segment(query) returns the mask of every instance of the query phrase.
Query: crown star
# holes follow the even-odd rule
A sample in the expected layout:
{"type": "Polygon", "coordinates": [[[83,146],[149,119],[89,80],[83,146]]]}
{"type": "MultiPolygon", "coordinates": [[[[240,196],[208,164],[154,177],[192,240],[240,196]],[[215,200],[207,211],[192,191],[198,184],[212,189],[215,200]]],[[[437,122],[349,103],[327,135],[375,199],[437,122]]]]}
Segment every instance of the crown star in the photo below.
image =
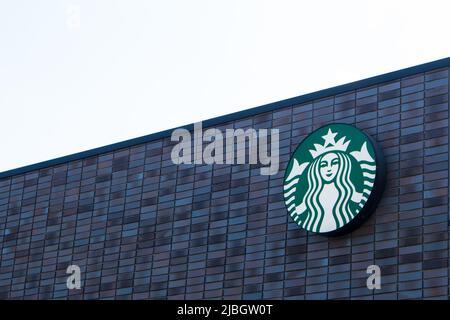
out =
{"type": "Polygon", "coordinates": [[[345,141],[346,137],[345,136],[341,138],[336,142],[335,139],[337,132],[332,132],[330,128],[326,135],[322,136],[322,137],[325,141],[323,145],[315,143],[314,145],[314,149],[310,150],[309,150],[311,154],[314,159],[323,154],[330,151],[346,151],[351,140],[345,141]]]}
{"type": "Polygon", "coordinates": [[[337,134],[332,132],[331,129],[328,129],[328,133],[324,136],[321,137],[325,140],[325,142],[323,146],[325,147],[330,144],[334,145],[335,143],[335,138],[337,134]]]}

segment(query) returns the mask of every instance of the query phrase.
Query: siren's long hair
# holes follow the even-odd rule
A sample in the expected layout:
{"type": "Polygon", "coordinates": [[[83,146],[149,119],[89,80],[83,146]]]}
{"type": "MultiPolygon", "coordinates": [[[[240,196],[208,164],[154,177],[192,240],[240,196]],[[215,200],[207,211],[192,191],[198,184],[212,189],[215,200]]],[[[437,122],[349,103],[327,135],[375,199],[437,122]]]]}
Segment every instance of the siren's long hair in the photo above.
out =
{"type": "MultiPolygon", "coordinates": [[[[341,227],[350,221],[354,216],[350,209],[349,204],[352,196],[356,191],[356,190],[350,178],[352,167],[351,161],[348,155],[337,150],[335,153],[338,157],[339,161],[339,167],[335,177],[334,182],[339,194],[338,198],[333,207],[332,213],[336,223],[337,228],[341,227]]],[[[319,196],[323,189],[324,183],[320,173],[320,163],[324,155],[322,155],[315,159],[309,167],[307,173],[308,185],[308,189],[305,195],[304,201],[306,206],[309,210],[306,218],[303,222],[302,227],[315,232],[319,232],[325,213],[323,208],[319,200],[319,196]]]]}

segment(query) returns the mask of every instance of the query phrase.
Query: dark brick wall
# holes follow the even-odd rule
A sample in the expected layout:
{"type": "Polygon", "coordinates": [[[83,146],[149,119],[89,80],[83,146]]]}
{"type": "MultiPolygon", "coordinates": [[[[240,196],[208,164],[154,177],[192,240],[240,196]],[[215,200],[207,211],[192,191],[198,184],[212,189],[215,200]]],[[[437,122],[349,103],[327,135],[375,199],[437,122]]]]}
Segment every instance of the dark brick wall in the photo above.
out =
{"type": "Polygon", "coordinates": [[[448,72],[446,68],[298,105],[224,124],[222,128],[280,128],[280,173],[274,176],[261,176],[258,167],[249,165],[179,166],[171,164],[169,138],[0,180],[0,298],[20,299],[53,298],[95,299],[102,298],[239,299],[243,298],[308,299],[362,298],[368,299],[449,298],[448,129],[448,72]],[[314,129],[329,122],[351,123],[373,136],[382,146],[387,163],[387,187],[378,209],[364,225],[352,233],[338,238],[328,238],[307,233],[292,222],[284,207],[282,192],[284,169],[294,148],[314,129]],[[80,265],[82,272],[82,290],[67,291],[65,269],[72,264],[80,265]],[[380,265],[382,274],[382,290],[369,291],[366,286],[366,267],[372,264],[380,265]]]}

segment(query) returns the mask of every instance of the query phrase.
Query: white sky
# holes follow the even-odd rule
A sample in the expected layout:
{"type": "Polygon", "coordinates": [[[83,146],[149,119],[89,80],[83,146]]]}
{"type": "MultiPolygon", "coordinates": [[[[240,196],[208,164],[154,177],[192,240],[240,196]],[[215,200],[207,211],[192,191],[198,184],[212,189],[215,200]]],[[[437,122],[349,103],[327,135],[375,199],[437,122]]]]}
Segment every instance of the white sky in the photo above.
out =
{"type": "Polygon", "coordinates": [[[217,0],[161,0],[157,1],[119,0],[39,0],[0,0],[0,172],[26,165],[144,135],[272,102],[450,56],[450,1],[381,1],[357,1],[217,0]]]}

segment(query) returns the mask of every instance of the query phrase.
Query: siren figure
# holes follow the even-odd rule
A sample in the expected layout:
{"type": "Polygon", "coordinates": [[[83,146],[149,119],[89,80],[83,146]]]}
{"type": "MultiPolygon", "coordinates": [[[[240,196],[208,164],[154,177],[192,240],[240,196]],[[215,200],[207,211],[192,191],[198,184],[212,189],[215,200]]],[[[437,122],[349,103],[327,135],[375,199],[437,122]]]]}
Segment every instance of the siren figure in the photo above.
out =
{"type": "Polygon", "coordinates": [[[346,153],[338,151],[333,151],[320,156],[313,161],[308,168],[307,174],[308,184],[308,188],[303,201],[296,209],[297,213],[303,221],[301,226],[309,230],[315,230],[319,232],[328,232],[336,229],[346,224],[353,219],[354,215],[349,206],[350,200],[356,203],[360,202],[362,197],[361,193],[357,192],[350,178],[352,167],[351,159],[346,153]]]}

